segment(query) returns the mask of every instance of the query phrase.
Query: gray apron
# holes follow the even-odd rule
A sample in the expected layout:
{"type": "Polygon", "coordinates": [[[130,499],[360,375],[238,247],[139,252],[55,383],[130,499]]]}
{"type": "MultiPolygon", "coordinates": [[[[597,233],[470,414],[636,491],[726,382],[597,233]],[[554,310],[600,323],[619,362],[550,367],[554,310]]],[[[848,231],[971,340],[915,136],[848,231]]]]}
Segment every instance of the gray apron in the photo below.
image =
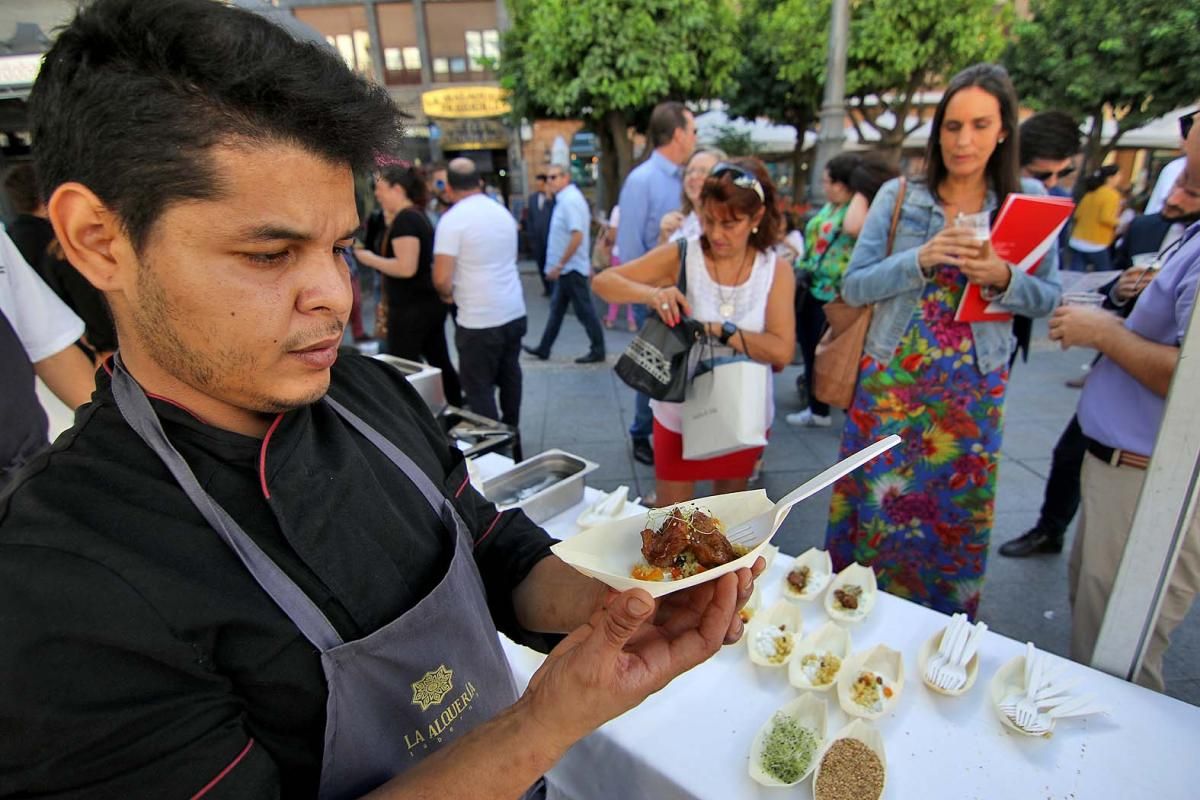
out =
{"type": "MultiPolygon", "coordinates": [[[[487,607],[483,583],[471,557],[473,542],[453,505],[411,459],[360,418],[329,397],[323,399],[341,418],[383,452],[417,487],[454,535],[454,553],[445,578],[409,611],[362,639],[345,643],[320,610],[201,486],[179,452],[172,446],[142,389],[127,373],[117,355],[111,384],[118,408],[129,425],[163,461],[187,496],[277,605],[318,650],[329,693],[319,796],[323,800],[357,797],[385,783],[449,741],[488,720],[517,700],[516,688],[487,607]]],[[[545,796],[541,779],[525,795],[526,799],[545,796]]]]}

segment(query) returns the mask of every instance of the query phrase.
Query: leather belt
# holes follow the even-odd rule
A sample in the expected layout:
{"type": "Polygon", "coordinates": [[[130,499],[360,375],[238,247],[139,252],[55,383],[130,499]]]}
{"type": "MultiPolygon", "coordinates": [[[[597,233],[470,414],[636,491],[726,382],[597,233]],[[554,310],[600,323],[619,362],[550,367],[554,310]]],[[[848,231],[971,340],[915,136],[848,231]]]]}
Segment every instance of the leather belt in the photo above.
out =
{"type": "Polygon", "coordinates": [[[1108,447],[1093,439],[1086,437],[1087,451],[1109,465],[1118,467],[1122,466],[1145,470],[1149,462],[1149,457],[1121,449],[1108,447]]]}

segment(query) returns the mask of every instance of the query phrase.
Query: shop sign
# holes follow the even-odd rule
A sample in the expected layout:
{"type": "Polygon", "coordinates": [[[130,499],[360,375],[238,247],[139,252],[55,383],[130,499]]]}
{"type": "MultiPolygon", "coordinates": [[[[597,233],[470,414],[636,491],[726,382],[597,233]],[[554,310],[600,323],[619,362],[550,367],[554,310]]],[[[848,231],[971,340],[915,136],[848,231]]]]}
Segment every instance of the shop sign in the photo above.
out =
{"type": "Polygon", "coordinates": [[[440,126],[440,145],[443,150],[478,150],[507,148],[510,138],[510,132],[503,123],[495,119],[468,119],[466,120],[444,120],[440,126]]]}
{"type": "Polygon", "coordinates": [[[449,88],[429,91],[422,94],[422,107],[425,114],[430,117],[450,119],[469,119],[501,116],[511,111],[505,90],[498,87],[481,86],[449,88]]]}

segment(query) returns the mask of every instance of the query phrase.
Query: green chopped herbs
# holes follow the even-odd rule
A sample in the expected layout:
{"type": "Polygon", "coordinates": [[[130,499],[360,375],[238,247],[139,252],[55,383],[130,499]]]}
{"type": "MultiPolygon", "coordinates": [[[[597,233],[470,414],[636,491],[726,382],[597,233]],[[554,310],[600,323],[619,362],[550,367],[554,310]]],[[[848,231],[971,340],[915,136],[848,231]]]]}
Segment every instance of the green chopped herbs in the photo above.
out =
{"type": "Polygon", "coordinates": [[[793,718],[782,713],[776,713],[773,719],[773,726],[766,739],[761,756],[761,766],[765,773],[783,783],[795,783],[808,771],[820,743],[812,730],[803,726],[793,718]]]}

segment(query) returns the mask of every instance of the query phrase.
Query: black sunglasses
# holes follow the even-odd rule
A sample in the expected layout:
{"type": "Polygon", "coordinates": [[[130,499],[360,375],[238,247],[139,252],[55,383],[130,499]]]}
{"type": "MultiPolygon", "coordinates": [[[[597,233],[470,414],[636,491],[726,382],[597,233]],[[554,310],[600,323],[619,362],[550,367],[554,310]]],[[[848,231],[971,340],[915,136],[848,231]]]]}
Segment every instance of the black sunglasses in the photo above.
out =
{"type": "Polygon", "coordinates": [[[708,177],[712,179],[719,179],[727,175],[733,175],[732,182],[737,187],[754,191],[761,202],[765,203],[765,192],[758,178],[751,172],[740,166],[726,162],[721,162],[714,166],[708,177]]]}
{"type": "Polygon", "coordinates": [[[1056,177],[1060,179],[1066,178],[1075,172],[1077,168],[1074,166],[1068,166],[1056,172],[1052,171],[1029,171],[1029,175],[1040,182],[1044,182],[1052,177],[1056,177]]]}
{"type": "Polygon", "coordinates": [[[543,181],[547,179],[547,175],[545,174],[538,174],[535,176],[537,180],[541,180],[543,181]]]}
{"type": "Polygon", "coordinates": [[[1196,115],[1200,113],[1200,109],[1182,116],[1179,119],[1180,134],[1182,139],[1186,140],[1195,121],[1196,115]]]}

